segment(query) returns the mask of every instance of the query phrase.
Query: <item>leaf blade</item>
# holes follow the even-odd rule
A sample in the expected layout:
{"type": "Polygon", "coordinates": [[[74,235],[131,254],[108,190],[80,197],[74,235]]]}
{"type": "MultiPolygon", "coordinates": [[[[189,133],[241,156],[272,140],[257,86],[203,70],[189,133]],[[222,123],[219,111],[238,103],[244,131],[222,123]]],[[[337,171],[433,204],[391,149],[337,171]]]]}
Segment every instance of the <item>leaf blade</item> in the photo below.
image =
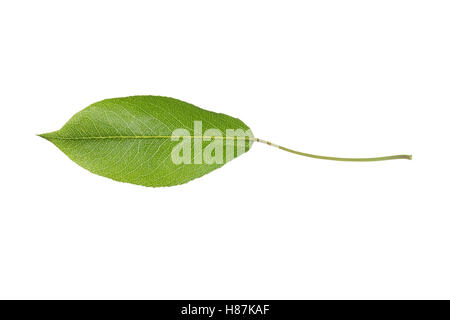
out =
{"type": "MultiPolygon", "coordinates": [[[[154,96],[135,96],[131,97],[108,99],[93,104],[73,116],[60,130],[40,135],[53,143],[71,159],[84,168],[96,174],[119,181],[154,187],[169,186],[181,184],[202,176],[220,167],[228,161],[225,156],[223,163],[199,164],[194,163],[195,157],[200,154],[191,152],[191,164],[174,164],[170,156],[172,150],[179,142],[170,140],[173,130],[182,128],[194,133],[194,122],[200,120],[203,125],[203,131],[209,129],[219,129],[225,133],[227,129],[241,129],[252,137],[249,127],[240,120],[226,115],[205,110],[188,103],[173,98],[154,96]]],[[[245,140],[245,152],[251,148],[252,140],[245,140]]],[[[202,140],[202,150],[208,146],[209,142],[202,140]]],[[[223,152],[226,153],[226,142],[223,147],[223,152]]]]}

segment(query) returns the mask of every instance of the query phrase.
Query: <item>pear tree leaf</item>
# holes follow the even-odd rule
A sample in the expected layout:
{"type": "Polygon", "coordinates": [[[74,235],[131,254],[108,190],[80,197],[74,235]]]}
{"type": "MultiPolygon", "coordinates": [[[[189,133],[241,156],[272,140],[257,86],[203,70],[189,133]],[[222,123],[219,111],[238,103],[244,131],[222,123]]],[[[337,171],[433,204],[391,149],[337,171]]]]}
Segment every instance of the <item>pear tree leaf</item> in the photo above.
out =
{"type": "Polygon", "coordinates": [[[255,137],[248,126],[239,119],[220,113],[211,112],[173,98],[158,96],[135,96],[131,97],[107,99],[93,104],[74,115],[60,130],[39,135],[53,143],[73,161],[93,173],[119,181],[153,187],[172,186],[182,184],[204,175],[220,167],[249,150],[255,140],[295,154],[314,158],[344,161],[373,161],[397,159],[411,159],[411,155],[404,155],[370,158],[342,158],[319,156],[292,150],[255,137]]]}

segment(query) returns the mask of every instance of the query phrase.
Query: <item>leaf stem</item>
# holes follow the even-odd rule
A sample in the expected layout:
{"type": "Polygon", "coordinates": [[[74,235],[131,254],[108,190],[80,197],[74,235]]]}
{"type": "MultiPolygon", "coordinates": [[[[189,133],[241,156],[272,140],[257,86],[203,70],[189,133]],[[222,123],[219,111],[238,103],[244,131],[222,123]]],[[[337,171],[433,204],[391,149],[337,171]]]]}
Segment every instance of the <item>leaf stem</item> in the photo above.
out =
{"type": "Polygon", "coordinates": [[[294,150],[272,143],[268,141],[257,138],[252,139],[252,140],[272,146],[288,152],[307,157],[319,159],[338,161],[366,162],[379,161],[390,160],[401,159],[405,159],[412,160],[412,155],[401,155],[383,156],[379,157],[361,158],[351,158],[335,157],[316,155],[302,152],[294,150]]]}

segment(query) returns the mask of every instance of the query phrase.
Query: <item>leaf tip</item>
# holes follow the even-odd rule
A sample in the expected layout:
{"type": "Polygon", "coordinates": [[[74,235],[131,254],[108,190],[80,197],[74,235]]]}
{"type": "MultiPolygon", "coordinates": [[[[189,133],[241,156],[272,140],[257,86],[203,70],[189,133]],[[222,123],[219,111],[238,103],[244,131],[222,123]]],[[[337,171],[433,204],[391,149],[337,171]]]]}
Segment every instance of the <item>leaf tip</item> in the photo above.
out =
{"type": "Polygon", "coordinates": [[[36,134],[36,136],[38,136],[47,140],[50,140],[49,133],[44,133],[42,134],[36,134]]]}

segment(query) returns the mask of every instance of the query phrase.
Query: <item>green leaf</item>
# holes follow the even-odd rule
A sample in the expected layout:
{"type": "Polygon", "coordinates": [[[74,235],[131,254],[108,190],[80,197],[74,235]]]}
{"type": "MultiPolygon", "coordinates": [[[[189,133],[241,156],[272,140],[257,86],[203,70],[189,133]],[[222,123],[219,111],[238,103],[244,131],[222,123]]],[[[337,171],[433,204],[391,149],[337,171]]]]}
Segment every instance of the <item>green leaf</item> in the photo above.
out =
{"type": "Polygon", "coordinates": [[[172,98],[156,96],[135,96],[123,98],[108,99],[93,104],[73,116],[60,130],[40,135],[54,144],[76,163],[93,173],[119,181],[152,187],[171,186],[181,184],[202,176],[220,167],[234,158],[249,150],[254,140],[250,128],[240,120],[226,115],[205,110],[188,103],[172,98]],[[229,129],[235,130],[234,134],[226,135],[229,129]]]}
{"type": "Polygon", "coordinates": [[[154,187],[179,185],[202,176],[220,167],[250,149],[254,140],[297,155],[319,159],[340,161],[368,162],[401,159],[412,159],[411,155],[399,155],[364,158],[347,158],[315,155],[294,150],[254,137],[249,127],[240,120],[226,115],[205,110],[188,103],[172,98],[156,96],[136,96],[123,98],[108,99],[93,104],[75,115],[58,131],[40,135],[53,143],[75,162],[93,173],[119,181],[154,187]]]}

